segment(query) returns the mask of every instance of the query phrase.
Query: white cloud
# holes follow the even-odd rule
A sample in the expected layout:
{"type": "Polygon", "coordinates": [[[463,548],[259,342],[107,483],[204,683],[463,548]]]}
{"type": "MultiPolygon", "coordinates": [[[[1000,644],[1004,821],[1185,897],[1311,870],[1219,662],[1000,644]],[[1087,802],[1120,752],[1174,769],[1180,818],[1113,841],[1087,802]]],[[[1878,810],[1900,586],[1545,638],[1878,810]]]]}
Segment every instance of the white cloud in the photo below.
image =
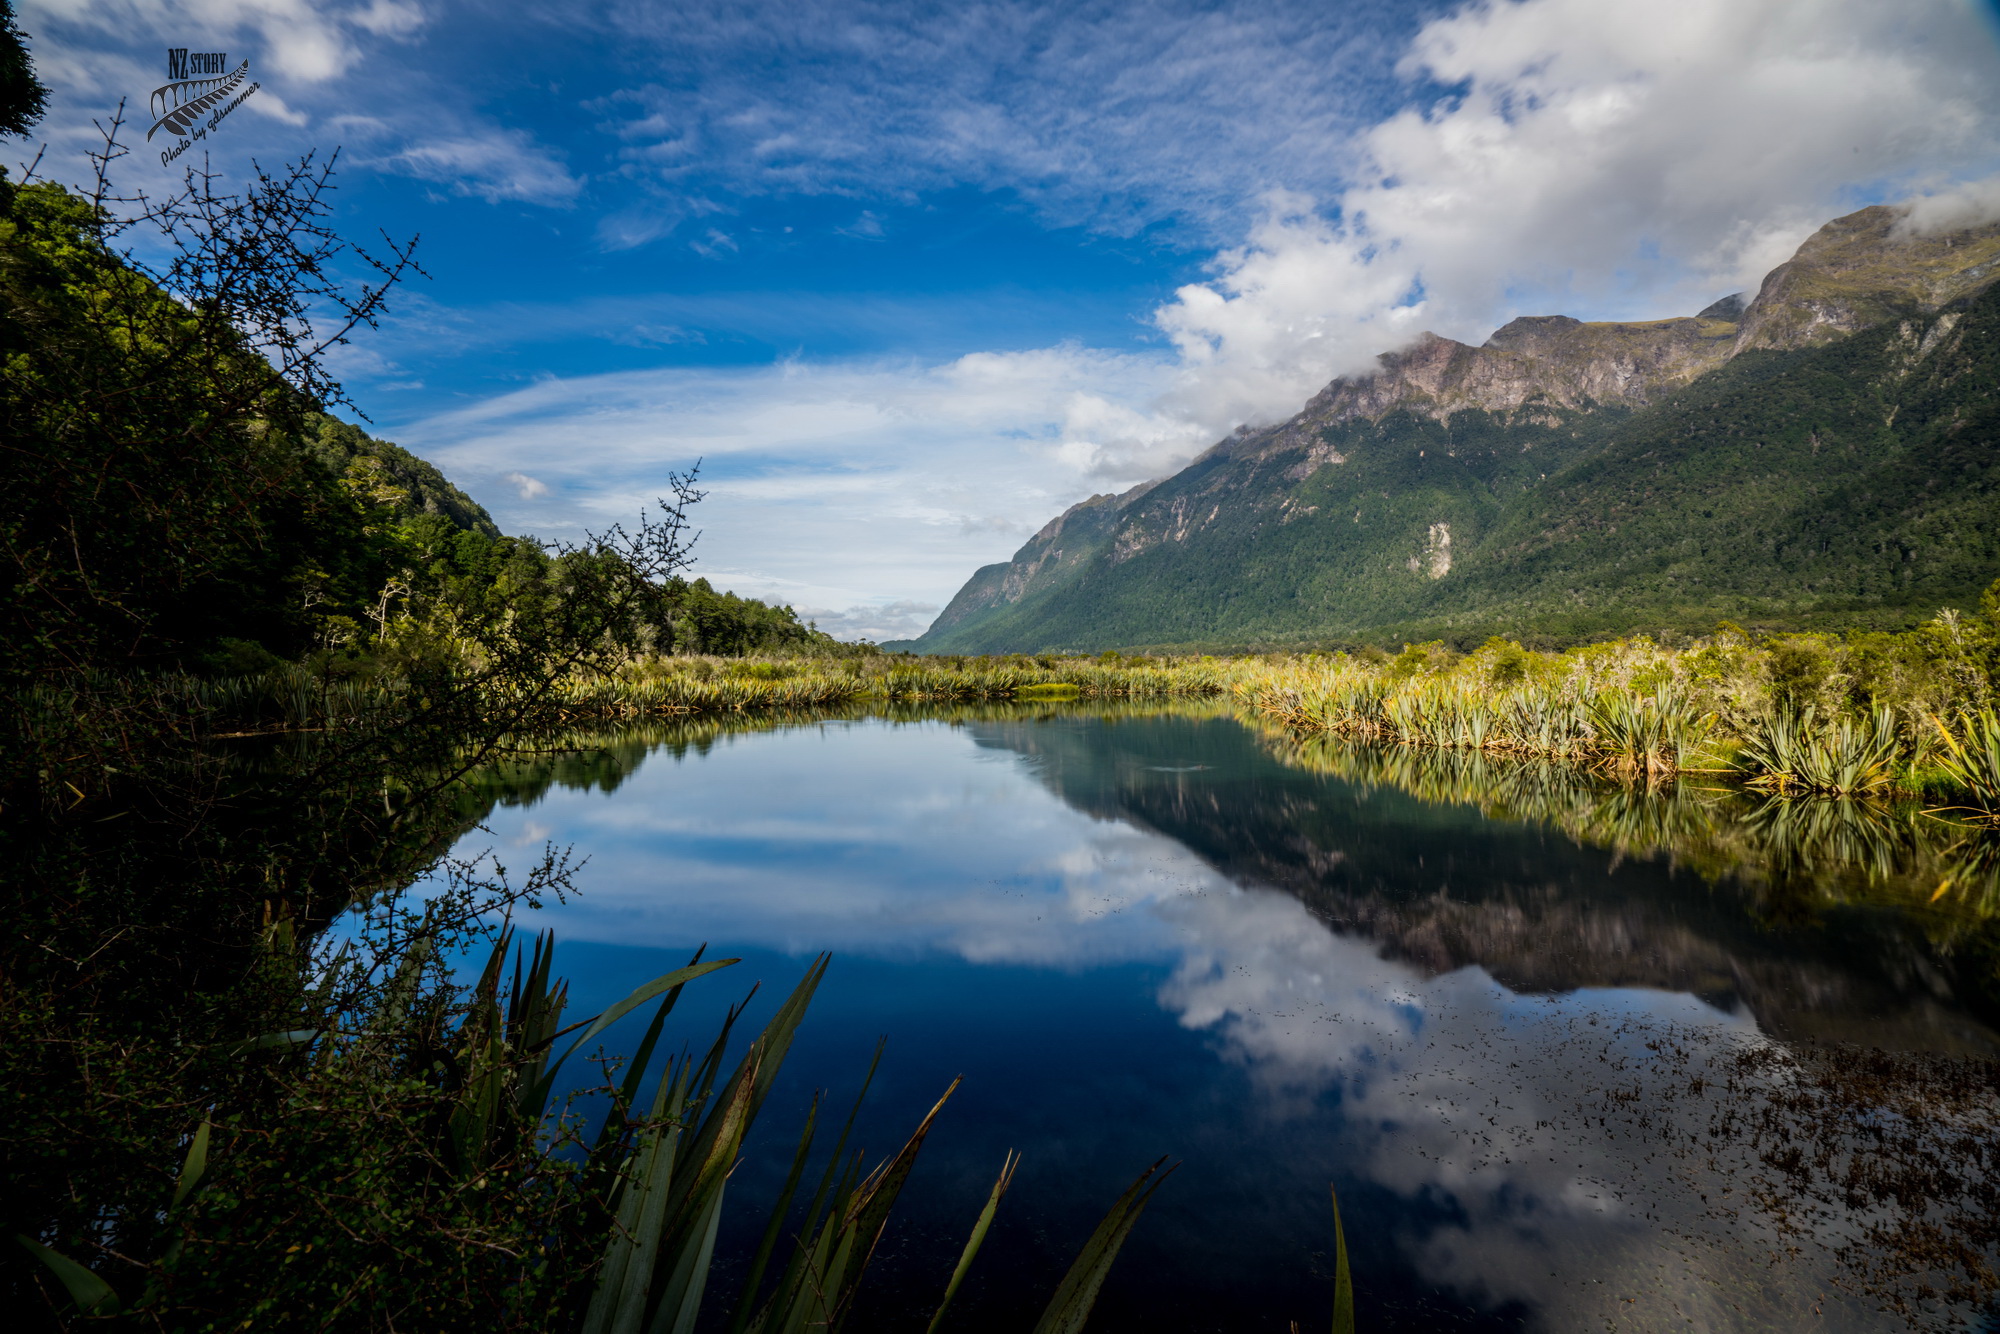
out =
{"type": "Polygon", "coordinates": [[[796,609],[801,618],[813,622],[819,630],[849,642],[863,640],[879,643],[890,640],[909,639],[921,634],[940,609],[937,603],[908,600],[898,600],[879,604],[854,606],[841,610],[800,606],[796,609]]]}
{"type": "Polygon", "coordinates": [[[1921,196],[1911,201],[1901,226],[1916,235],[1931,235],[1988,224],[2000,219],[2000,175],[1921,196]]]}
{"type": "MultiPolygon", "coordinates": [[[[160,52],[171,46],[226,50],[232,64],[247,58],[259,87],[244,105],[254,116],[238,119],[203,145],[226,180],[257,158],[269,161],[329,147],[317,135],[329,132],[356,149],[349,163],[429,180],[489,202],[516,200],[549,205],[568,205],[583,187],[558,158],[530,133],[460,109],[467,99],[438,85],[431,72],[392,52],[421,38],[433,20],[424,7],[404,0],[370,0],[365,4],[316,3],[312,0],[80,0],[70,5],[28,0],[22,9],[38,71],[54,93],[50,113],[36,131],[51,144],[43,173],[58,179],[85,179],[83,154],[99,144],[91,119],[106,119],[121,97],[143,112],[148,91],[165,80],[160,52]]],[[[185,163],[163,168],[152,153],[138,151],[119,165],[121,186],[155,192],[173,187],[185,163]]]]}
{"type": "Polygon", "coordinates": [[[548,151],[522,130],[469,125],[463,133],[418,139],[379,156],[361,159],[361,163],[448,185],[459,193],[477,196],[490,203],[510,199],[543,204],[563,204],[573,200],[583,185],[548,151]]]}
{"type": "Polygon", "coordinates": [[[1282,419],[1334,375],[1366,367],[1374,355],[1421,328],[1474,342],[1515,313],[1644,318],[1691,312],[1724,292],[1752,287],[1822,221],[1853,206],[1992,165],[2000,115],[2000,54],[1970,6],[1939,0],[1885,7],[1870,0],[1683,0],[1500,0],[1469,5],[1424,27],[1401,63],[1402,72],[1459,90],[1433,106],[1404,109],[1361,136],[1351,186],[1327,198],[1327,218],[1283,196],[1245,248],[1222,256],[1216,280],[1182,289],[1157,317],[1185,358],[1189,373],[1168,404],[1217,432],[1236,421],[1282,419]]]}
{"type": "MultiPolygon", "coordinates": [[[[1860,203],[1961,177],[1992,158],[2000,61],[1974,14],[1946,0],[1886,9],[1863,0],[1695,0],[1668,7],[1634,0],[1505,0],[1466,6],[1421,28],[1399,64],[1404,78],[1452,90],[1433,104],[1399,111],[1341,145],[1330,102],[1311,112],[1321,167],[1347,183],[1313,198],[1281,189],[1264,193],[1265,218],[1217,261],[1214,279],[1182,288],[1154,317],[1178,357],[1170,374],[1154,361],[1135,382],[1129,359],[1101,358],[1097,369],[1118,368],[1109,392],[1081,373],[1093,360],[1074,348],[873,371],[847,388],[875,400],[827,413],[811,399],[846,372],[800,368],[760,379],[758,435],[812,439],[840,420],[904,423],[933,412],[921,455],[889,443],[875,456],[856,439],[838,484],[816,479],[826,501],[812,536],[853,571],[893,569],[875,548],[914,541],[900,581],[866,589],[876,596],[942,601],[961,578],[1081,495],[1167,472],[1238,424],[1281,420],[1328,381],[1426,329],[1475,342],[1516,313],[1642,318],[1693,311],[1724,292],[1751,287],[1821,222],[1860,203]],[[961,543],[948,579],[930,575],[951,522],[986,540],[961,543]],[[966,418],[939,391],[970,404],[1002,403],[997,416],[966,418]],[[1013,406],[1019,392],[1035,405],[1030,426],[1013,406]],[[880,520],[896,508],[923,531],[880,520]]],[[[1241,135],[1215,137],[1148,101],[1161,140],[1193,153],[1193,178],[1176,183],[1142,147],[1114,167],[1101,152],[1104,127],[1081,124],[1077,72],[1091,67],[1095,29],[1073,40],[1058,103],[1079,114],[1071,159],[1048,168],[1077,187],[1171,200],[1183,210],[1228,193],[1211,152],[1244,153],[1241,135]]],[[[826,121],[810,155],[796,136],[798,84],[725,116],[626,95],[654,113],[624,126],[635,142],[753,134],[766,162],[811,160],[789,188],[835,188],[850,119],[826,121]]],[[[1018,131],[1004,172],[1023,180],[1029,154],[1055,152],[1047,121],[1030,131],[1011,105],[966,106],[956,170],[1018,131]]],[[[1990,208],[1987,194],[1943,190],[1912,213],[1917,226],[1990,208]]],[[[1312,180],[1295,159],[1265,147],[1248,155],[1267,180],[1312,180]]],[[[772,500],[787,464],[773,459],[769,475],[736,496],[772,500]]],[[[800,527],[758,523],[756,541],[782,548],[800,527]]],[[[797,515],[813,488],[784,499],[797,515]]]]}
{"type": "MultiPolygon", "coordinates": [[[[202,50],[233,47],[232,64],[247,42],[255,42],[261,66],[298,83],[321,83],[347,72],[361,56],[355,30],[376,36],[409,37],[427,21],[420,6],[389,0],[372,0],[366,7],[315,3],[311,0],[63,0],[24,0],[18,7],[29,31],[80,30],[114,40],[129,40],[142,33],[164,45],[190,45],[202,50]]],[[[34,52],[39,63],[44,57],[40,46],[34,52]]]]}
{"type": "Polygon", "coordinates": [[[550,494],[550,488],[538,479],[518,471],[503,473],[502,480],[515,488],[521,500],[531,500],[545,497],[550,494]]]}
{"type": "MultiPolygon", "coordinates": [[[[694,219],[718,220],[731,193],[833,193],[857,196],[851,235],[882,227],[874,205],[964,184],[1025,197],[1049,219],[1112,233],[1165,225],[1183,240],[1240,239],[1153,315],[1171,358],[1063,348],[912,362],[679,371],[550,382],[473,410],[409,424],[408,443],[447,445],[470,482],[492,486],[526,465],[553,488],[502,522],[548,527],[621,517],[657,488],[661,468],[701,453],[744,461],[718,483],[707,549],[761,588],[828,609],[945,601],[975,564],[999,558],[1074,499],[1169,471],[1239,423],[1282,419],[1325,383],[1425,328],[1475,342],[1516,313],[1643,317],[1686,312],[1753,283],[1819,222],[1859,204],[1921,190],[1911,227],[1992,214],[1994,195],[1957,184],[2000,168],[2000,57],[1974,6],[1961,0],[1473,0],[1435,19],[1381,5],[1209,7],[1148,0],[1098,10],[1020,0],[931,11],[875,0],[808,9],[752,0],[730,8],[629,3],[568,16],[573,28],[612,35],[641,79],[588,103],[607,133],[625,194],[592,221],[605,247],[641,246],[694,219]],[[546,465],[551,441],[576,456],[546,465]]],[[[297,150],[302,118],[356,143],[358,161],[481,199],[567,206],[584,198],[586,179],[528,129],[479,118],[436,63],[369,59],[441,28],[431,11],[391,0],[341,5],[292,0],[28,0],[38,59],[66,107],[57,155],[75,158],[89,114],[152,79],[153,43],[193,25],[251,45],[277,77],[225,146],[231,154],[297,150]]],[[[787,346],[787,321],[841,328],[844,345],[921,345],[911,303],[729,293],[649,299],[597,296],[482,321],[404,301],[438,350],[618,330],[626,344],[676,345],[721,328],[787,346]]],[[[701,222],[685,242],[723,255],[742,238],[701,222]]]]}
{"type": "Polygon", "coordinates": [[[366,8],[351,12],[348,19],[353,25],[379,36],[398,38],[411,37],[424,26],[428,17],[421,5],[394,0],[371,0],[366,8]]]}
{"type": "Polygon", "coordinates": [[[919,606],[942,607],[974,565],[1007,558],[1019,541],[1078,494],[1150,475],[1173,460],[1183,441],[1125,430],[1168,383],[1165,360],[1063,346],[1022,353],[979,353],[937,365],[897,361],[781,364],[753,369],[667,369],[545,381],[460,409],[384,427],[384,432],[433,461],[489,505],[505,530],[550,535],[627,520],[660,493],[665,472],[703,460],[707,499],[696,514],[703,530],[696,571],[739,593],[829,610],[824,628],[861,637],[904,637],[921,627],[919,606]],[[530,497],[512,479],[532,472],[549,493],[530,497]]]}
{"type": "Polygon", "coordinates": [[[1167,223],[1204,239],[1247,218],[1265,187],[1322,188],[1338,179],[1348,137],[1394,80],[1392,49],[1414,25],[1408,6],[1376,3],[1220,6],[1149,0],[1100,7],[1024,0],[941,8],[878,0],[809,7],[759,0],[718,7],[629,0],[583,18],[630,45],[651,75],[592,104],[622,139],[627,169],[649,179],[750,193],[817,193],[889,198],[969,183],[1018,192],[1050,219],[1124,233],[1167,223]]]}

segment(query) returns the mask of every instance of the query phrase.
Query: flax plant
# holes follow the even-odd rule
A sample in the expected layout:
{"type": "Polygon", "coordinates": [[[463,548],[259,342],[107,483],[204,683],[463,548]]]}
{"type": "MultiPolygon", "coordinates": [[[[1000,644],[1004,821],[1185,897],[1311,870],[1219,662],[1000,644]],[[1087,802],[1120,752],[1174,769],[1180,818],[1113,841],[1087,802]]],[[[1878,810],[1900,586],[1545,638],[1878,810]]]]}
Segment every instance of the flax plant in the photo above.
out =
{"type": "Polygon", "coordinates": [[[1838,794],[1878,793],[1894,786],[1897,760],[1903,748],[1896,719],[1890,709],[1878,708],[1862,719],[1821,718],[1810,704],[1799,713],[1776,712],[1761,721],[1743,747],[1740,766],[1755,776],[1751,783],[1782,793],[1797,791],[1838,794]]]}
{"type": "MultiPolygon", "coordinates": [[[[829,965],[821,954],[731,1068],[724,1058],[749,999],[729,1010],[711,1042],[653,1064],[684,987],[738,961],[695,957],[590,1019],[564,1026],[568,985],[553,975],[554,938],[543,934],[524,952],[511,929],[500,929],[475,980],[458,1004],[434,983],[442,928],[428,911],[389,953],[362,971],[385,971],[379,984],[324,1012],[313,1026],[263,1035],[240,1044],[244,1057],[279,1061],[289,1071],[295,1112],[323,1119],[348,1090],[369,1093],[350,1114],[393,1119],[379,1143],[394,1168],[361,1171],[378,1198],[353,1201],[355,1163],[338,1190],[305,1206],[333,1222],[325,1236],[396,1229],[378,1241],[402,1250],[401,1233],[436,1233],[486,1259],[485,1280],[512,1325],[595,1334],[692,1334],[705,1306],[729,1180],[829,965]],[[651,1018],[629,1063],[607,1063],[609,1109],[589,1138],[557,1092],[561,1072],[617,1022],[652,1003],[651,1018]],[[525,1224],[499,1231],[452,1216],[449,1202],[486,1199],[525,1224]]],[[[815,1145],[820,1105],[816,1099],[744,1284],[726,1315],[731,1334],[794,1334],[842,1327],[851,1313],[863,1276],[934,1124],[959,1085],[954,1080],[899,1150],[870,1169],[847,1144],[882,1053],[880,1045],[801,1220],[793,1208],[815,1145]],[[766,1282],[783,1236],[794,1240],[773,1282],[766,1282]]],[[[261,1136],[203,1121],[194,1131],[162,1223],[171,1241],[132,1286],[31,1237],[18,1241],[83,1316],[156,1325],[184,1318],[245,1226],[261,1136]]],[[[1161,1160],[1139,1175],[1087,1240],[1035,1326],[1035,1334],[1078,1334],[1124,1242],[1171,1169],[1161,1160]]],[[[320,1318],[396,1328],[438,1319],[446,1308],[368,1268],[365,1239],[342,1264],[367,1278],[320,1318]]],[[[1020,1158],[1010,1153],[951,1275],[930,1326],[935,1331],[981,1248],[1020,1158]]],[[[343,948],[326,966],[330,975],[347,971],[354,951],[343,948]]],[[[291,950],[289,931],[279,929],[273,947],[291,950]]]]}

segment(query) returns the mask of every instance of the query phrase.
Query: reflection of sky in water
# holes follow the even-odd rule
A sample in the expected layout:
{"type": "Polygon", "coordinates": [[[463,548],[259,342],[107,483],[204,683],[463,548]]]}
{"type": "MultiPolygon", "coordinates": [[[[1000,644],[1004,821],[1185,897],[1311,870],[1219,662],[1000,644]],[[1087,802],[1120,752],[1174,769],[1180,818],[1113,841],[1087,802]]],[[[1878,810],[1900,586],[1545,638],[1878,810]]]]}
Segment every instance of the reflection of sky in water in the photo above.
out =
{"type": "MultiPolygon", "coordinates": [[[[846,723],[727,738],[705,756],[656,753],[612,795],[555,788],[533,807],[495,810],[488,837],[503,852],[551,839],[588,856],[581,897],[539,915],[558,932],[582,1003],[606,1001],[696,943],[764,958],[832,949],[838,961],[816,1013],[818,1043],[847,1060],[882,1030],[910,1057],[912,1077],[895,1095],[914,1107],[922,1078],[967,1072],[960,1140],[941,1134],[927,1164],[950,1206],[912,1202],[907,1253],[884,1256],[882,1283],[942,1281],[991,1159],[1006,1145],[1027,1149],[1030,1165],[1008,1206],[1023,1271],[1039,1275],[1135,1170],[1164,1147],[1189,1160],[1140,1229],[1094,1327],[1280,1328],[1324,1319],[1324,1183],[1339,1181],[1377,1327],[1757,1328],[1817,1309],[1816,1326],[1873,1329],[1881,1318],[1827,1294],[1828,1274],[1811,1255],[1773,1269],[1771,1237],[1734,1204],[1731,1160],[1669,1151],[1661,1135],[1698,1128],[1712,1110],[1670,1088],[1738,1044],[1761,1042],[1754,1020],[1678,993],[1628,988],[1517,995],[1473,965],[1435,975],[1380,957],[1375,942],[1334,933],[1290,894],[1234,883],[1169,837],[1066,805],[1027,758],[949,726],[846,723]],[[1662,1070],[1643,1043],[1671,1033],[1688,1058],[1662,1070]]],[[[1135,768],[1157,784],[1222,782],[1196,754],[1135,768]]],[[[843,1074],[802,1054],[800,1077],[827,1083],[843,1074]]],[[[965,1328],[1006,1306],[973,1294],[965,1328]]],[[[1437,852],[1441,835],[1431,829],[1411,844],[1437,852]]]]}

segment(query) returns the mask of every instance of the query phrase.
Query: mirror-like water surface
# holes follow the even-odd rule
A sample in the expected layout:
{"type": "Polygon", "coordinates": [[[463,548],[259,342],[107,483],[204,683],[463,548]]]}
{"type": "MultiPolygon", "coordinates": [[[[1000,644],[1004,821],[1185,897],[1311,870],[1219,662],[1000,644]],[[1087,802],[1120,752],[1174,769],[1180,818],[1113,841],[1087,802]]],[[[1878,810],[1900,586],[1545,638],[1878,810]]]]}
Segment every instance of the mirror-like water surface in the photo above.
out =
{"type": "Polygon", "coordinates": [[[851,1097],[879,1034],[890,1047],[860,1129],[874,1154],[892,1149],[954,1075],[964,1074],[877,1258],[858,1328],[921,1328],[1007,1148],[1026,1160],[950,1324],[962,1330],[1025,1330],[1105,1205],[1161,1153],[1183,1162],[1137,1229],[1099,1305],[1093,1330],[1272,1330],[1323,1326],[1331,1301],[1330,1181],[1340,1190],[1366,1329],[1871,1329],[1978,1319],[1919,1291],[1942,1237],[1985,1246],[1972,1216],[1994,1172],[1995,935],[1960,895],[1891,893],[1936,871],[1897,816],[1866,812],[1801,843],[1716,792],[1634,793],[1560,773],[1292,747],[1210,712],[991,712],[925,719],[856,718],[732,732],[629,734],[598,752],[493,780],[501,804],[463,846],[518,860],[549,839],[589,857],[580,898],[546,910],[579,1006],[597,1007],[683,960],[694,944],[746,960],[701,999],[712,1013],[758,978],[780,995],[819,949],[836,960],[735,1185],[719,1283],[740,1274],[813,1088],[851,1097]],[[1885,1143],[1904,1176],[1884,1187],[1854,1181],[1885,1143]]]}

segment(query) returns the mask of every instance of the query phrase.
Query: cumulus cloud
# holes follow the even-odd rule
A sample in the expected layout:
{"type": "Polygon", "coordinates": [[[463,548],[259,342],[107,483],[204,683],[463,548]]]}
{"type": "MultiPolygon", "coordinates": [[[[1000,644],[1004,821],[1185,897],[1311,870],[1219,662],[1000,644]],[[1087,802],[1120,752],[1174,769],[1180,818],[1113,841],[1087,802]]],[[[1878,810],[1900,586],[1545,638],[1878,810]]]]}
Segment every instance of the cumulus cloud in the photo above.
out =
{"type": "MultiPolygon", "coordinates": [[[[1475,342],[1514,313],[1556,313],[1639,318],[1691,312],[1723,292],[1750,288],[1829,216],[1991,160],[2000,117],[2000,58],[1976,15],[1949,0],[1885,7],[1863,0],[1694,0],[1667,6],[1636,0],[1503,0],[1468,5],[1423,27],[1399,65],[1405,76],[1453,90],[1432,103],[1400,110],[1359,136],[1349,185],[1317,202],[1281,195],[1243,248],[1221,255],[1214,280],[1183,288],[1156,318],[1184,355],[1188,375],[1165,405],[1212,428],[1285,416],[1334,375],[1367,367],[1372,356],[1422,328],[1475,342]]],[[[1938,196],[1923,217],[1988,207],[1963,192],[1938,196]]]]}
{"type": "MultiPolygon", "coordinates": [[[[162,82],[161,50],[173,46],[226,50],[233,64],[248,58],[259,86],[227,133],[204,143],[225,178],[257,157],[268,161],[328,147],[317,135],[336,134],[353,151],[351,163],[443,184],[452,191],[494,202],[515,200],[548,205],[567,205],[582,187],[556,154],[527,131],[462,109],[466,101],[400,52],[428,32],[434,16],[410,0],[370,0],[364,4],[322,3],[315,0],[79,0],[71,5],[25,0],[22,19],[32,33],[37,68],[54,93],[51,111],[37,132],[49,140],[48,175],[84,177],[83,154],[99,143],[91,120],[105,120],[121,98],[144,109],[147,91],[162,82]]],[[[137,153],[120,164],[121,185],[157,192],[177,181],[183,164],[163,168],[150,153],[137,153]]]]}
{"type": "MultiPolygon", "coordinates": [[[[779,193],[853,195],[851,234],[885,230],[886,209],[932,189],[971,186],[1025,199],[1049,221],[1215,249],[1211,271],[1154,310],[1155,356],[1079,349],[555,382],[408,426],[411,443],[446,446],[472,479],[493,487],[526,464],[555,483],[546,497],[503,491],[516,522],[546,527],[626,516],[668,461],[731,455],[744,470],[719,479],[709,549],[817,607],[944,601],[972,566],[998,558],[1074,499],[1167,473],[1239,424],[1281,420],[1326,382],[1425,329],[1475,342],[1516,313],[1631,319],[1688,312],[1754,282],[1823,220],[1857,205],[1921,192],[1907,225],[1918,230],[1994,215],[1993,187],[1960,185],[2000,169],[2000,57],[1974,6],[1954,0],[1684,0],[1474,0],[1441,7],[1293,2],[1237,7],[1154,0],[1087,8],[1028,0],[929,10],[896,0],[829,5],[626,3],[542,15],[619,43],[606,91],[590,99],[609,173],[543,141],[542,126],[481,116],[442,62],[385,58],[463,16],[398,0],[343,4],[288,0],[27,0],[44,72],[66,101],[59,147],[75,158],[91,114],[156,77],[154,43],[193,28],[253,46],[274,76],[262,119],[243,118],[228,152],[297,151],[301,129],[338,132],[361,163],[486,201],[568,206],[605,187],[593,225],[605,248],[639,246],[701,218],[694,246],[722,256],[743,238],[716,225],[731,197],[779,193]],[[577,455],[547,467],[551,438],[577,455]]],[[[624,302],[623,342],[664,347],[763,321],[765,341],[787,345],[786,321],[846,321],[844,345],[920,345],[909,307],[708,294],[661,304],[603,296],[480,323],[432,311],[416,323],[461,352],[574,332],[624,302]]]]}
{"type": "MultiPolygon", "coordinates": [[[[616,376],[543,386],[413,427],[413,438],[474,473],[541,452],[550,425],[569,412],[588,420],[589,456],[572,478],[593,509],[630,508],[666,459],[739,454],[755,466],[718,480],[712,539],[730,565],[795,583],[811,606],[867,606],[898,598],[942,604],[973,566],[997,559],[1074,499],[1167,473],[1239,424],[1282,420],[1335,375],[1356,371],[1424,329],[1475,342],[1514,314],[1564,312],[1603,319],[1691,313],[1722,293],[1751,287],[1824,219],[1865,201],[1968,173],[1998,129],[1994,46],[1965,8],[1940,0],[1887,9],[1864,0],[1694,0],[1668,7],[1628,0],[1508,0],[1464,6],[1416,30],[1395,68],[1426,100],[1382,118],[1329,153],[1346,184],[1315,196],[1284,189],[1262,193],[1263,220],[1153,314],[1172,359],[1062,349],[964,356],[948,362],[616,376]]],[[[797,156],[798,108],[782,101],[735,105],[734,121],[658,107],[620,131],[650,143],[753,134],[766,162],[797,156]]],[[[1081,128],[1074,180],[1139,193],[1156,188],[1110,169],[1081,128]]],[[[1991,196],[1965,190],[1936,193],[1912,219],[1976,214],[1991,196]]],[[[1206,162],[1214,146],[1149,100],[1160,134],[1206,162]]],[[[807,43],[852,41],[856,30],[808,24],[807,43]]],[[[805,98],[809,80],[778,80],[773,97],[805,98]]],[[[1280,152],[1256,158],[1267,179],[1289,171],[1280,152]]],[[[812,150],[818,166],[846,160],[836,142],[812,150]]],[[[1140,150],[1118,171],[1163,170],[1140,150]]],[[[1183,208],[1222,176],[1173,194],[1183,208]]],[[[1072,110],[1095,103],[1062,80],[1072,110]]],[[[896,153],[894,130],[873,151],[896,153]]],[[[616,106],[653,105],[636,92],[616,106]]]]}
{"type": "Polygon", "coordinates": [[[851,642],[864,640],[877,643],[912,638],[920,635],[940,609],[939,604],[909,600],[898,600],[874,605],[860,605],[841,610],[806,607],[796,608],[800,616],[813,622],[818,629],[839,639],[851,642]]]}
{"type": "Polygon", "coordinates": [[[356,31],[379,37],[408,38],[426,23],[422,7],[397,0],[373,0],[364,7],[317,3],[312,0],[68,0],[53,4],[46,0],[23,0],[18,8],[30,31],[78,31],[113,40],[128,39],[140,31],[170,46],[190,41],[255,43],[262,62],[281,77],[301,83],[321,83],[347,72],[361,56],[356,31]]]}
{"type": "Polygon", "coordinates": [[[515,471],[503,474],[501,480],[514,487],[521,500],[532,500],[548,496],[551,490],[546,484],[531,476],[521,472],[515,471]]]}

